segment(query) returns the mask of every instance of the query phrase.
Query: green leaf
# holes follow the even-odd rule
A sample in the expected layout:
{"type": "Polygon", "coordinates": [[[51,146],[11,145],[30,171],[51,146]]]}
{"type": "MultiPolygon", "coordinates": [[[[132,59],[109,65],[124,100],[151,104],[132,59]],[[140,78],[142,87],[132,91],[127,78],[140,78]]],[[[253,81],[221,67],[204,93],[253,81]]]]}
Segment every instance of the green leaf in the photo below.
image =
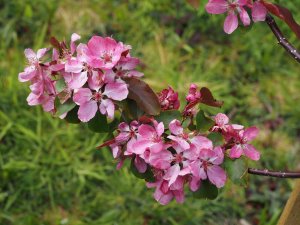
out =
{"type": "Polygon", "coordinates": [[[248,177],[247,168],[248,170],[247,162],[245,158],[241,158],[233,160],[228,158],[226,158],[223,164],[227,174],[228,178],[235,184],[243,186],[247,186],[248,181],[248,177]]]}
{"type": "Polygon", "coordinates": [[[137,104],[134,100],[130,99],[126,99],[121,106],[122,110],[123,119],[128,122],[134,120],[136,120],[144,114],[144,111],[140,108],[139,108],[137,104]]]}
{"type": "Polygon", "coordinates": [[[55,84],[55,88],[57,92],[58,93],[62,92],[66,87],[66,84],[63,78],[58,80],[57,80],[55,84]]]}
{"type": "Polygon", "coordinates": [[[98,111],[93,119],[92,119],[88,122],[88,126],[91,131],[98,133],[105,133],[109,132],[109,125],[108,125],[106,116],[103,115],[98,111]]]}
{"type": "Polygon", "coordinates": [[[81,122],[78,118],[78,114],[77,114],[79,107],[80,106],[75,106],[72,110],[68,112],[66,117],[65,118],[65,119],[68,123],[77,124],[81,122]]]}
{"type": "Polygon", "coordinates": [[[209,182],[208,178],[207,180],[205,180],[201,181],[201,183],[200,187],[197,191],[193,193],[193,196],[197,198],[201,198],[213,200],[213,199],[217,198],[218,194],[218,188],[216,186],[209,182]]]}
{"type": "Polygon", "coordinates": [[[222,134],[217,132],[212,132],[214,133],[210,133],[207,137],[208,138],[214,143],[214,146],[219,146],[224,144],[224,138],[222,134]]]}
{"type": "Polygon", "coordinates": [[[214,121],[213,120],[206,116],[205,115],[203,111],[201,110],[197,113],[196,118],[196,129],[201,132],[205,132],[209,130],[214,124],[214,121]]]}
{"type": "Polygon", "coordinates": [[[64,103],[65,104],[60,104],[57,106],[57,110],[56,114],[59,116],[60,116],[65,113],[71,111],[76,105],[70,98],[69,100],[64,103]]]}
{"type": "Polygon", "coordinates": [[[161,109],[159,101],[157,96],[154,92],[150,87],[150,86],[143,81],[139,79],[135,78],[126,78],[125,80],[128,85],[128,88],[129,92],[128,97],[136,102],[139,108],[140,108],[145,112],[150,115],[157,115],[159,114],[161,109]]]}
{"type": "Polygon", "coordinates": [[[163,111],[159,114],[161,115],[156,116],[155,119],[160,122],[163,122],[166,128],[169,124],[172,120],[176,119],[180,121],[181,121],[182,117],[181,113],[177,110],[166,110],[168,111],[163,111]]]}

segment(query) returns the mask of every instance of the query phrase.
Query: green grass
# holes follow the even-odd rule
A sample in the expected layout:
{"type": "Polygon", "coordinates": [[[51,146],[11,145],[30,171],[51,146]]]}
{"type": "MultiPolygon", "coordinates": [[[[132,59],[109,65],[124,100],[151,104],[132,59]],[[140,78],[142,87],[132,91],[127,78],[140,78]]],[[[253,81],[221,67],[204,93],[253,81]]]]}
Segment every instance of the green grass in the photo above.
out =
{"type": "MultiPolygon", "coordinates": [[[[237,224],[242,218],[254,224],[275,224],[292,187],[292,181],[252,176],[246,189],[228,183],[216,201],[194,200],[188,193],[185,203],[181,205],[174,202],[167,206],[161,206],[152,199],[152,190],[147,190],[144,183],[133,176],[126,167],[119,171],[115,170],[116,165],[108,149],[98,150],[94,148],[104,140],[105,136],[92,133],[83,125],[72,125],[51,117],[39,107],[29,107],[26,103],[26,97],[29,92],[27,85],[18,82],[17,75],[24,68],[25,60],[23,54],[24,48],[31,47],[35,49],[48,45],[49,36],[68,39],[73,32],[80,33],[84,42],[94,34],[111,36],[133,46],[133,55],[140,57],[142,64],[141,69],[145,74],[145,79],[157,92],[170,84],[184,96],[190,83],[194,82],[201,86],[207,86],[212,90],[217,98],[226,101],[222,111],[231,114],[234,122],[249,125],[256,125],[262,130],[255,146],[262,152],[261,162],[250,164],[254,167],[282,170],[299,168],[300,104],[300,89],[299,65],[286,54],[276,43],[275,38],[264,23],[255,24],[251,29],[240,29],[230,36],[223,34],[222,27],[224,16],[210,16],[202,11],[198,13],[182,0],[150,1],[127,0],[55,1],[4,0],[0,4],[0,162],[0,224],[52,225],[61,224],[78,225],[89,224],[237,224]]],[[[278,22],[295,46],[300,47],[299,42],[283,23],[278,22]]],[[[300,3],[296,1],[287,2],[279,1],[296,13],[300,3]]],[[[300,21],[299,13],[295,18],[300,21]]]]}

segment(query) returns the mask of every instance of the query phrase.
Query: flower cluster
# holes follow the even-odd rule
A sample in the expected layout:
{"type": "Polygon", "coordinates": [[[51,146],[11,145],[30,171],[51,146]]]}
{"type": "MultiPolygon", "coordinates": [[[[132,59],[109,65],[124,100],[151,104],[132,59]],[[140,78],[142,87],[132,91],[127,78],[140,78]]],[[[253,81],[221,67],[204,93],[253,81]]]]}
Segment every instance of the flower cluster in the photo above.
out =
{"type": "MultiPolygon", "coordinates": [[[[140,77],[144,75],[134,69],[139,64],[139,60],[130,56],[129,52],[131,47],[115,40],[109,37],[104,38],[99,36],[93,36],[86,44],[80,43],[78,46],[74,43],[80,39],[79,35],[73,34],[71,38],[71,42],[68,49],[66,42],[59,42],[55,39],[52,40],[55,47],[52,52],[52,59],[47,62],[41,60],[48,50],[46,48],[38,50],[36,54],[30,49],[25,49],[25,55],[28,60],[29,64],[25,71],[19,74],[19,81],[23,82],[30,81],[30,85],[31,92],[27,99],[29,105],[42,105],[46,112],[56,112],[55,99],[57,96],[62,104],[69,100],[74,102],[79,106],[78,117],[82,122],[87,122],[93,118],[98,111],[112,119],[115,111],[115,101],[121,101],[127,98],[128,92],[127,84],[122,79],[132,77],[140,77]],[[63,88],[60,88],[61,83],[63,83],[63,88]]],[[[59,115],[63,118],[67,114],[59,115]]]]}
{"type": "MultiPolygon", "coordinates": [[[[207,183],[215,188],[223,188],[228,176],[224,169],[223,163],[226,158],[233,161],[244,156],[252,160],[258,160],[260,156],[259,152],[249,143],[258,135],[258,129],[254,127],[245,129],[243,126],[229,123],[229,118],[224,114],[220,113],[215,116],[207,116],[198,107],[200,103],[219,108],[223,103],[214,99],[209,89],[204,87],[200,89],[194,84],[190,85],[185,106],[180,113],[180,103],[178,95],[170,86],[157,94],[144,82],[139,79],[143,74],[135,70],[139,60],[130,56],[131,47],[108,37],[93,36],[86,45],[82,43],[75,45],[80,38],[79,34],[73,34],[69,45],[52,38],[51,42],[54,47],[48,61],[43,61],[49,49],[39,49],[36,54],[31,48],[24,51],[29,64],[19,75],[20,82],[30,82],[30,93],[27,99],[29,105],[42,105],[43,109],[69,121],[68,118],[74,111],[77,122],[88,122],[90,128],[97,132],[105,132],[114,134],[114,138],[107,141],[99,147],[110,146],[113,156],[118,161],[117,168],[121,168],[126,159],[131,160],[131,170],[137,177],[145,179],[149,188],[155,188],[154,198],[162,204],[167,204],[174,198],[180,203],[184,201],[184,189],[187,184],[192,192],[197,192],[203,188],[203,183],[207,183]],[[223,140],[218,142],[212,138],[210,134],[216,134],[223,140]],[[112,119],[109,124],[107,118],[112,119]],[[118,108],[119,114],[115,113],[118,108]]],[[[215,4],[222,0],[211,0],[215,4]]]]}
{"type": "MultiPolygon", "coordinates": [[[[163,205],[169,203],[174,197],[178,203],[184,202],[184,188],[187,183],[191,191],[196,192],[201,186],[201,182],[208,179],[210,183],[219,188],[224,186],[227,177],[222,165],[225,156],[234,159],[239,158],[243,155],[253,160],[258,160],[260,156],[259,152],[251,145],[248,142],[252,141],[256,136],[258,132],[258,128],[252,127],[245,129],[242,125],[229,124],[229,119],[225,114],[219,113],[213,119],[213,125],[205,135],[195,130],[191,131],[187,128],[183,128],[184,120],[173,119],[168,125],[158,121],[154,118],[143,119],[139,121],[133,121],[129,124],[122,122],[118,128],[116,137],[102,146],[109,145],[113,153],[113,157],[119,161],[117,168],[121,168],[125,159],[130,159],[141,177],[150,170],[153,175],[153,180],[147,183],[147,187],[155,187],[154,198],[163,205]],[[219,133],[223,138],[225,142],[221,145],[214,146],[213,141],[208,138],[208,133],[219,133]]],[[[201,96],[197,91],[197,86],[192,84],[186,99],[193,102],[201,96]]],[[[169,88],[167,93],[174,93],[173,89],[169,88]]],[[[169,107],[165,103],[161,107],[169,107]]],[[[173,106],[172,100],[170,105],[173,106]]]]}
{"type": "Polygon", "coordinates": [[[228,13],[224,23],[224,31],[229,34],[236,30],[239,24],[237,15],[239,15],[241,21],[244,26],[250,26],[251,20],[248,14],[247,10],[251,10],[252,18],[253,22],[263,21],[266,19],[267,11],[266,7],[264,5],[262,0],[257,0],[253,2],[252,0],[209,0],[206,6],[206,11],[211,14],[219,14],[228,13]]]}

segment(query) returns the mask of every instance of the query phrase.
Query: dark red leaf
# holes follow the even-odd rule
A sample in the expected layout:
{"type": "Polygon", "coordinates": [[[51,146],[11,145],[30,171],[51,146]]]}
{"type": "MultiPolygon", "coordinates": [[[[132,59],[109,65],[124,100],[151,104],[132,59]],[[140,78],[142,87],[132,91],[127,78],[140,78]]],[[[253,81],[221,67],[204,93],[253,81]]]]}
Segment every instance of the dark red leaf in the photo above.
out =
{"type": "Polygon", "coordinates": [[[60,43],[55,37],[51,37],[50,40],[51,45],[55,48],[59,50],[61,48],[60,43]]]}
{"type": "Polygon", "coordinates": [[[200,5],[200,0],[186,0],[190,5],[196,9],[198,9],[200,5]]]}
{"type": "Polygon", "coordinates": [[[125,80],[128,85],[129,92],[128,97],[129,98],[135,101],[140,108],[145,112],[150,115],[158,115],[160,112],[161,108],[158,97],[157,96],[154,91],[150,88],[150,86],[143,81],[136,78],[126,78],[125,80]]]}
{"type": "Polygon", "coordinates": [[[282,20],[289,26],[299,39],[300,39],[300,26],[295,20],[293,17],[292,13],[286,8],[276,4],[271,3],[266,1],[262,1],[262,2],[269,12],[276,16],[282,20]]]}
{"type": "Polygon", "coordinates": [[[201,97],[200,102],[207,105],[214,107],[221,107],[223,105],[223,101],[217,101],[213,96],[211,92],[208,88],[204,87],[200,89],[201,97]]]}

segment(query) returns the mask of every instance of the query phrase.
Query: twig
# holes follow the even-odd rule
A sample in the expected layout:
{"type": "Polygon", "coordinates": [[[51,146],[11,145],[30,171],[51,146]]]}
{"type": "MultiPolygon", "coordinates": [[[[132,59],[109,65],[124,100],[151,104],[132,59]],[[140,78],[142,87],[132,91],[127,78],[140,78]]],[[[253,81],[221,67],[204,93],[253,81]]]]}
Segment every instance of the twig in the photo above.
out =
{"type": "Polygon", "coordinates": [[[300,172],[286,172],[270,171],[266,169],[262,170],[251,168],[249,168],[248,171],[249,174],[251,174],[263,176],[267,176],[281,178],[300,178],[300,172]]]}
{"type": "Polygon", "coordinates": [[[267,23],[277,39],[279,43],[294,59],[300,63],[300,52],[284,37],[276,22],[272,16],[271,15],[267,15],[266,19],[266,23],[267,23]]]}

